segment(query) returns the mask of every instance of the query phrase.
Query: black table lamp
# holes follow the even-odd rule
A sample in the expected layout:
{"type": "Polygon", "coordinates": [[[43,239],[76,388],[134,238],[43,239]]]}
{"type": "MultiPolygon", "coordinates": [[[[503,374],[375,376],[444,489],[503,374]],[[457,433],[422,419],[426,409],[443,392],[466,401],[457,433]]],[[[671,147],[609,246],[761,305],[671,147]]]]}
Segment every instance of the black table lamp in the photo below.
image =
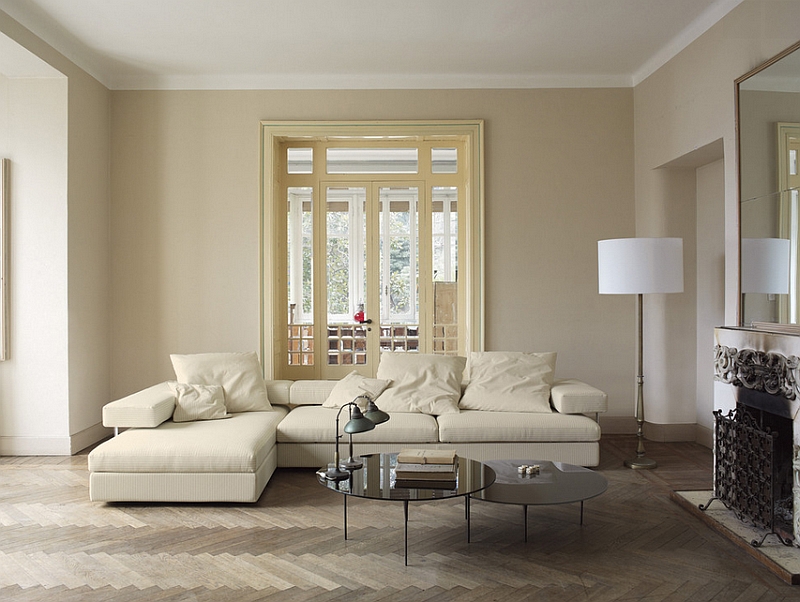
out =
{"type": "Polygon", "coordinates": [[[356,470],[362,467],[363,463],[354,458],[352,436],[355,433],[365,432],[374,429],[376,425],[388,421],[390,417],[387,413],[381,411],[368,395],[364,394],[352,401],[342,405],[337,413],[335,423],[335,449],[333,466],[329,467],[325,474],[326,479],[337,481],[347,479],[350,475],[349,471],[356,470]],[[339,432],[339,423],[341,412],[345,407],[349,408],[349,419],[344,428],[344,432],[349,435],[349,458],[340,464],[339,441],[342,436],[339,432]],[[367,400],[367,410],[365,415],[357,403],[362,399],[367,400]]]}

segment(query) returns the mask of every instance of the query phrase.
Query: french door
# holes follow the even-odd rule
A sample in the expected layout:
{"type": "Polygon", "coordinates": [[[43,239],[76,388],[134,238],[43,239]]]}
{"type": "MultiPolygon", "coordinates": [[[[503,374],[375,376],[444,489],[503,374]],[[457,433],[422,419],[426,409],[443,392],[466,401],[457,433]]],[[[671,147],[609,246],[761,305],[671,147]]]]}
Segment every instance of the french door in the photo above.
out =
{"type": "Polygon", "coordinates": [[[462,354],[479,344],[479,329],[471,328],[473,314],[481,305],[476,273],[479,214],[470,192],[468,136],[390,136],[329,138],[284,136],[273,139],[265,164],[272,178],[264,214],[262,285],[265,314],[273,321],[263,329],[270,340],[264,351],[271,354],[271,378],[303,379],[308,378],[337,379],[354,370],[374,376],[381,352],[462,354]]]}
{"type": "Polygon", "coordinates": [[[380,349],[419,352],[420,310],[419,214],[421,185],[417,183],[366,182],[338,183],[324,182],[322,186],[324,197],[325,224],[324,299],[324,350],[322,375],[331,378],[341,377],[355,368],[372,374],[376,367],[380,349]]]}

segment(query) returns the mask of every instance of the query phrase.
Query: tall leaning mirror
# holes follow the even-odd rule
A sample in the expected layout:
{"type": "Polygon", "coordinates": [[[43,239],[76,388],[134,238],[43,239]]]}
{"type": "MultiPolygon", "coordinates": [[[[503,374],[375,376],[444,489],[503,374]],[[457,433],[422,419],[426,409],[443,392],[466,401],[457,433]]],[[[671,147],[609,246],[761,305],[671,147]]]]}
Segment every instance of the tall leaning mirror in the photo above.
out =
{"type": "Polygon", "coordinates": [[[781,325],[797,325],[800,320],[800,279],[797,274],[800,263],[800,176],[798,172],[798,154],[800,150],[800,41],[736,81],[738,146],[739,150],[741,283],[740,325],[774,330],[781,325]]]}

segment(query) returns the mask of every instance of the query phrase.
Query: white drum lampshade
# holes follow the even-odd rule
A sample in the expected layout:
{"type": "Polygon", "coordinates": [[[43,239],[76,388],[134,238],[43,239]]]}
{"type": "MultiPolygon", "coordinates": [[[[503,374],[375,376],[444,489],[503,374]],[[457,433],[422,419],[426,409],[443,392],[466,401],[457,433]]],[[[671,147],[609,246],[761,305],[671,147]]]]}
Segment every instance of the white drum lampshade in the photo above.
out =
{"type": "Polygon", "coordinates": [[[770,238],[746,238],[741,240],[741,293],[789,294],[789,286],[790,241],[786,239],[770,238]]]}
{"type": "Polygon", "coordinates": [[[638,294],[683,292],[683,258],[681,238],[640,238],[611,239],[598,241],[598,270],[600,294],[638,294]]]}

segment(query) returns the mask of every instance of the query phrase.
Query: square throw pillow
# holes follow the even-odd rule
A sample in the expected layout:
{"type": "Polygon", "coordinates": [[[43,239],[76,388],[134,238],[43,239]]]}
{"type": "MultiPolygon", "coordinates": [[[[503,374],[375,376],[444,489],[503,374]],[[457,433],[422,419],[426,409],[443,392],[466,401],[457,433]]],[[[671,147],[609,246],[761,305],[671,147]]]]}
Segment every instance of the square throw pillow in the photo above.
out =
{"type": "Polygon", "coordinates": [[[216,385],[193,385],[174,382],[170,382],[169,385],[176,397],[173,418],[173,422],[187,422],[199,420],[206,420],[219,419],[229,417],[226,410],[223,387],[216,385]]]}
{"type": "Polygon", "coordinates": [[[170,356],[178,382],[190,384],[216,385],[223,386],[227,411],[234,413],[250,411],[268,411],[272,409],[267,396],[266,385],[262,375],[260,362],[256,353],[252,352],[243,353],[211,353],[184,355],[173,354],[170,356]]]}
{"type": "Polygon", "coordinates": [[[551,413],[549,400],[556,362],[556,353],[496,352],[473,352],[469,354],[467,371],[469,380],[459,404],[460,409],[471,410],[551,413]]]}
{"type": "Polygon", "coordinates": [[[466,361],[465,357],[399,352],[388,352],[381,355],[376,377],[380,379],[391,380],[392,384],[381,394],[379,406],[381,410],[388,412],[416,412],[433,415],[458,412],[458,401],[461,394],[461,384],[466,361]]]}
{"type": "MultiPolygon", "coordinates": [[[[355,400],[359,396],[365,394],[369,396],[373,401],[377,399],[390,383],[390,381],[372,378],[368,378],[355,371],[353,371],[342,379],[337,382],[330,394],[323,404],[323,407],[339,408],[348,403],[355,400]]],[[[360,404],[363,410],[366,404],[360,404]]]]}

